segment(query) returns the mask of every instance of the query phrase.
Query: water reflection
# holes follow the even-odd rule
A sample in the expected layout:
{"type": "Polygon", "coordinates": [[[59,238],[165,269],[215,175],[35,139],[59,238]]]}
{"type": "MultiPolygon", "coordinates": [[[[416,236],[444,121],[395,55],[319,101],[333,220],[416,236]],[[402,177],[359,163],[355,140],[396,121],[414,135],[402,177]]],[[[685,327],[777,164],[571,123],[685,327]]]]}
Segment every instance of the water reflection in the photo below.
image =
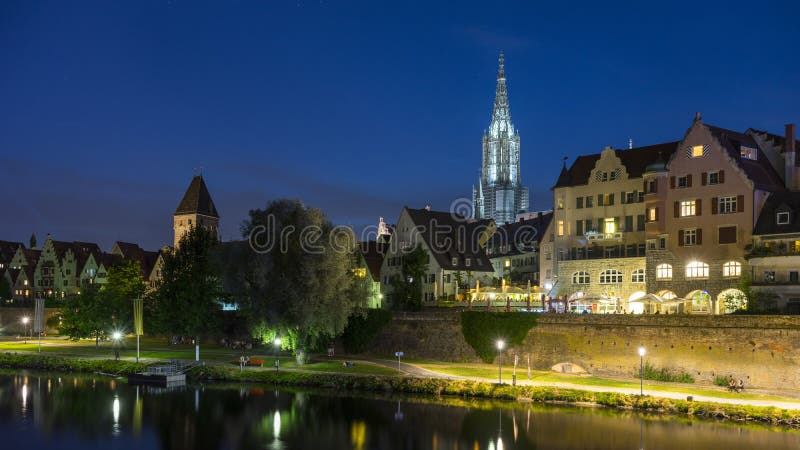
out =
{"type": "Polygon", "coordinates": [[[212,385],[173,389],[136,387],[95,377],[65,379],[16,375],[0,377],[0,438],[4,444],[25,443],[31,448],[66,449],[103,448],[212,449],[333,449],[364,450],[368,449],[493,450],[522,449],[676,449],[693,448],[741,450],[755,448],[785,449],[800,447],[800,434],[793,432],[777,432],[762,428],[647,416],[601,409],[559,408],[517,403],[499,403],[450,399],[445,402],[413,397],[388,399],[345,396],[327,393],[280,391],[254,385],[212,385]],[[32,424],[25,425],[28,417],[36,417],[32,424]]]}

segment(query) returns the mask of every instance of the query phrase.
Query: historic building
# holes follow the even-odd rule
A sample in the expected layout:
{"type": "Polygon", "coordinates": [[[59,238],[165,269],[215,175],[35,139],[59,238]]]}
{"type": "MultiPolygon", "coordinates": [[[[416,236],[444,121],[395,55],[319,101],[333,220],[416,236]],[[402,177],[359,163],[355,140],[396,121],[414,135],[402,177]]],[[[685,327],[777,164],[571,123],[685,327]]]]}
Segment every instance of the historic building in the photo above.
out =
{"type": "Polygon", "coordinates": [[[219,226],[220,218],[202,175],[197,175],[192,180],[174,214],[173,220],[174,238],[174,247],[178,248],[181,237],[188,232],[191,227],[195,225],[204,227],[216,235],[219,236],[219,226]]]}
{"type": "Polygon", "coordinates": [[[522,285],[529,283],[533,286],[540,286],[540,261],[541,253],[540,245],[553,216],[552,212],[546,212],[526,216],[514,222],[500,226],[490,238],[486,250],[487,254],[494,268],[494,276],[508,284],[522,285]]]}
{"type": "Polygon", "coordinates": [[[367,241],[358,243],[354,272],[355,276],[364,281],[367,285],[367,307],[372,308],[381,308],[383,297],[381,293],[381,276],[380,272],[382,263],[389,246],[388,242],[378,241],[367,241]]]}
{"type": "Polygon", "coordinates": [[[518,212],[527,210],[529,203],[529,193],[527,188],[522,185],[520,175],[520,135],[514,128],[511,119],[504,66],[504,56],[500,52],[495,101],[489,130],[484,132],[482,140],[482,166],[477,188],[473,187],[473,216],[478,219],[491,218],[499,225],[512,222],[518,212]]]}
{"type": "Polygon", "coordinates": [[[579,156],[569,168],[564,166],[553,189],[554,209],[552,223],[552,247],[546,247],[545,259],[552,260],[553,278],[547,282],[551,284],[550,295],[566,301],[577,310],[591,310],[595,312],[624,311],[628,309],[628,302],[646,294],[645,199],[643,176],[648,166],[672,155],[677,147],[677,142],[622,150],[606,147],[601,153],[579,156]]]}
{"type": "Polygon", "coordinates": [[[422,248],[428,256],[428,267],[422,283],[422,298],[424,306],[436,306],[440,300],[456,300],[458,294],[473,286],[478,281],[485,285],[491,283],[494,273],[494,269],[485,251],[486,244],[496,228],[492,219],[480,220],[470,219],[456,213],[433,211],[429,208],[415,209],[404,207],[389,240],[389,244],[383,259],[380,272],[381,280],[381,292],[385,300],[390,298],[392,280],[401,276],[404,257],[418,246],[422,248]]]}

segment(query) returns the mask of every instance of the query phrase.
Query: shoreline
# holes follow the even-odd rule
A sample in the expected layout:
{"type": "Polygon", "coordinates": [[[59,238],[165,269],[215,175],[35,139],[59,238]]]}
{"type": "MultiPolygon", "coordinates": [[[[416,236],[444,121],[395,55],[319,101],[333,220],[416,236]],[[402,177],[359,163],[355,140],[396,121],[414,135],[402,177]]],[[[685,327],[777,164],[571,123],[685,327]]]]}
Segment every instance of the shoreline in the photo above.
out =
{"type": "MultiPolygon", "coordinates": [[[[277,386],[318,388],[339,391],[354,391],[386,394],[399,393],[442,397],[496,400],[579,406],[593,405],[622,410],[633,410],[653,413],[736,423],[746,423],[780,427],[800,431],[800,410],[790,410],[767,406],[738,405],[701,401],[680,400],[658,397],[545,386],[499,384],[479,381],[416,377],[291,371],[251,370],[240,372],[238,368],[219,365],[207,365],[194,368],[187,373],[187,378],[196,381],[269,383],[277,386]]],[[[33,370],[47,372],[96,374],[104,376],[123,376],[143,370],[149,364],[107,359],[88,359],[41,355],[2,353],[0,357],[0,368],[33,370]]]]}

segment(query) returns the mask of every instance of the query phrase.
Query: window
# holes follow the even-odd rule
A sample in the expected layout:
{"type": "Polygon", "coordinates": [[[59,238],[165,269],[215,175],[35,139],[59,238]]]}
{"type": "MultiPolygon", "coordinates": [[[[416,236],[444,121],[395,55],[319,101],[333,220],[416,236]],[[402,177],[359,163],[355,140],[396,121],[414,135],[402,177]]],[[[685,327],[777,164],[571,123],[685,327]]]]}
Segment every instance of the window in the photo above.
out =
{"type": "Polygon", "coordinates": [[[590,282],[590,277],[589,273],[584,271],[580,271],[573,274],[572,280],[573,284],[589,284],[590,282]]]}
{"type": "Polygon", "coordinates": [[[564,228],[564,222],[563,220],[559,220],[557,224],[557,235],[560,236],[564,236],[565,232],[564,228]]]}
{"type": "Polygon", "coordinates": [[[745,146],[741,146],[740,149],[740,154],[742,158],[753,160],[757,160],[757,149],[745,146]]]}
{"type": "Polygon", "coordinates": [[[669,264],[659,264],[656,268],[656,280],[668,280],[672,279],[672,266],[669,264]]]}
{"type": "Polygon", "coordinates": [[[683,246],[690,246],[697,245],[697,229],[687,229],[683,231],[683,246]]]}
{"type": "Polygon", "coordinates": [[[583,208],[584,198],[582,197],[577,197],[576,200],[576,207],[577,209],[581,209],[583,208]]]}
{"type": "Polygon", "coordinates": [[[638,202],[644,202],[644,197],[645,193],[642,191],[643,192],[638,192],[638,202]]]}
{"type": "Polygon", "coordinates": [[[625,222],[624,231],[629,232],[633,231],[633,216],[625,216],[625,222]]]}
{"type": "Polygon", "coordinates": [[[708,264],[701,262],[690,262],[686,267],[686,278],[708,278],[709,274],[709,268],[708,264]]]}
{"type": "Polygon", "coordinates": [[[467,257],[465,260],[465,266],[470,267],[471,265],[471,258],[467,257]]]}
{"type": "Polygon", "coordinates": [[[708,184],[711,185],[719,184],[720,182],[720,173],[718,172],[712,172],[708,174],[708,184]]]}
{"type": "Polygon", "coordinates": [[[645,281],[645,270],[643,269],[637,269],[632,272],[631,277],[631,282],[636,283],[644,283],[645,281]]]}
{"type": "Polygon", "coordinates": [[[637,231],[644,231],[645,229],[645,216],[643,215],[637,215],[637,231]]]}
{"type": "Polygon", "coordinates": [[[456,266],[458,263],[458,258],[453,256],[451,261],[453,266],[456,266]]]}
{"type": "Polygon", "coordinates": [[[582,220],[577,220],[576,223],[576,235],[578,235],[579,236],[584,234],[584,221],[582,220]]]}
{"type": "Polygon", "coordinates": [[[800,279],[798,275],[798,271],[790,271],[789,274],[789,281],[792,283],[798,283],[799,280],[800,282],[800,279]]]}
{"type": "Polygon", "coordinates": [[[689,200],[687,201],[680,201],[680,217],[692,216],[696,216],[696,200],[689,200]]]}
{"type": "Polygon", "coordinates": [[[741,263],[734,261],[730,261],[723,264],[723,277],[737,277],[741,275],[741,263]]]}
{"type": "Polygon", "coordinates": [[[557,203],[558,205],[558,209],[562,209],[564,208],[564,204],[563,199],[559,198],[557,203]]]}
{"type": "Polygon", "coordinates": [[[600,284],[617,284],[622,283],[623,279],[622,272],[614,269],[609,269],[600,273],[600,284]]]}
{"type": "Polygon", "coordinates": [[[679,177],[678,180],[677,187],[680,188],[687,188],[688,186],[688,177],[686,176],[682,177],[679,177]]]}
{"type": "Polygon", "coordinates": [[[510,259],[506,259],[504,262],[504,266],[508,268],[509,267],[511,266],[511,261],[510,259]]]}
{"type": "Polygon", "coordinates": [[[789,224],[790,222],[790,213],[788,212],[778,212],[776,218],[776,220],[777,224],[782,225],[789,224]]]}
{"type": "Polygon", "coordinates": [[[617,171],[612,171],[609,178],[611,181],[615,180],[617,177],[617,171]]]}
{"type": "Polygon", "coordinates": [[[625,195],[624,199],[625,203],[633,203],[637,201],[638,197],[636,193],[637,192],[626,192],[625,195]]]}
{"type": "Polygon", "coordinates": [[[605,218],[604,221],[604,233],[608,234],[612,234],[615,233],[616,229],[615,219],[613,218],[605,218]]]}
{"type": "Polygon", "coordinates": [[[589,208],[593,207],[593,197],[591,196],[587,196],[585,199],[585,205],[588,209],[589,208]]]}
{"type": "Polygon", "coordinates": [[[656,241],[652,239],[648,240],[647,241],[647,249],[650,250],[656,250],[656,241]]]}
{"type": "Polygon", "coordinates": [[[608,174],[607,172],[603,172],[601,176],[601,180],[604,182],[608,181],[608,174]]]}
{"type": "Polygon", "coordinates": [[[647,193],[656,193],[657,191],[657,180],[652,180],[647,183],[647,193]]]}
{"type": "Polygon", "coordinates": [[[718,201],[718,208],[719,214],[729,214],[737,212],[737,196],[729,196],[727,197],[720,197],[718,201]]]}
{"type": "Polygon", "coordinates": [[[650,207],[652,208],[648,208],[648,213],[647,211],[648,217],[648,221],[653,222],[658,220],[657,212],[657,208],[655,207],[650,207]]]}
{"type": "Polygon", "coordinates": [[[704,154],[704,146],[702,145],[696,145],[691,147],[691,157],[694,158],[702,157],[704,154]]]}
{"type": "Polygon", "coordinates": [[[719,235],[718,244],[733,244],[737,243],[737,226],[728,226],[724,227],[719,227],[719,235]]]}
{"type": "Polygon", "coordinates": [[[28,285],[28,280],[26,279],[27,280],[23,280],[23,285],[26,286],[28,285]]]}
{"type": "Polygon", "coordinates": [[[767,283],[774,283],[775,281],[775,271],[764,271],[764,274],[763,281],[767,283]]]}

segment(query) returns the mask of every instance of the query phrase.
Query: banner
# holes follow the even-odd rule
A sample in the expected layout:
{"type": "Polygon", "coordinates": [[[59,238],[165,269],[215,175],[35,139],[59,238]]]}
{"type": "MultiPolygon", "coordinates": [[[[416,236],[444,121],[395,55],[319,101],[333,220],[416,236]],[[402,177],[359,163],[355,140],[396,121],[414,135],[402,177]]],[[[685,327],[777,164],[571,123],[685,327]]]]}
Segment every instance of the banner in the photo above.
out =
{"type": "Polygon", "coordinates": [[[134,324],[135,334],[139,336],[143,335],[143,298],[138,298],[133,301],[134,324]]]}
{"type": "Polygon", "coordinates": [[[37,333],[41,333],[45,331],[44,325],[44,298],[35,298],[35,307],[34,318],[33,331],[37,333]]]}

